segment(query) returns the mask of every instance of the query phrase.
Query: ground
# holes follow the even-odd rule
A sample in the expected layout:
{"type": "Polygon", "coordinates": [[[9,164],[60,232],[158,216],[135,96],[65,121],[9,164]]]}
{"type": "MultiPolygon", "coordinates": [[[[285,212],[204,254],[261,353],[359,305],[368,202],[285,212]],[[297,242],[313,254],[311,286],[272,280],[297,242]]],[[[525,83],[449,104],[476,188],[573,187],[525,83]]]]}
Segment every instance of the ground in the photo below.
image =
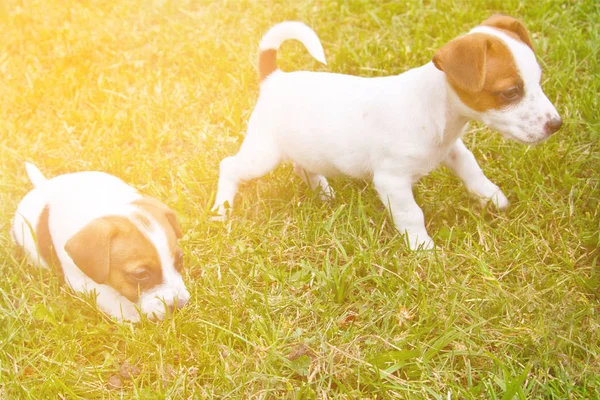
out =
{"type": "Polygon", "coordinates": [[[600,221],[598,94],[599,90],[600,11],[594,1],[502,1],[184,0],[180,1],[4,0],[0,8],[0,399],[101,398],[282,398],[581,399],[600,398],[600,221]],[[287,166],[242,187],[234,217],[225,224],[209,221],[220,159],[237,151],[258,92],[256,68],[258,41],[270,26],[282,20],[301,20],[314,28],[323,42],[328,66],[319,65],[299,43],[285,43],[278,56],[282,70],[320,70],[368,76],[393,75],[430,61],[436,48],[497,12],[521,18],[530,30],[539,61],[544,70],[543,87],[563,117],[565,126],[547,142],[531,148],[509,141],[475,123],[464,138],[488,176],[504,190],[512,204],[506,213],[480,207],[455,177],[442,168],[422,180],[415,189],[437,248],[434,252],[409,252],[368,182],[334,179],[335,201],[321,202],[287,166]],[[30,189],[23,162],[32,161],[48,176],[83,170],[99,170],[115,174],[145,193],[162,199],[177,211],[185,233],[181,244],[187,256],[184,276],[193,297],[188,307],[164,322],[117,323],[96,310],[91,299],[70,293],[50,272],[29,266],[16,251],[9,235],[10,220],[21,197],[30,189]]]}

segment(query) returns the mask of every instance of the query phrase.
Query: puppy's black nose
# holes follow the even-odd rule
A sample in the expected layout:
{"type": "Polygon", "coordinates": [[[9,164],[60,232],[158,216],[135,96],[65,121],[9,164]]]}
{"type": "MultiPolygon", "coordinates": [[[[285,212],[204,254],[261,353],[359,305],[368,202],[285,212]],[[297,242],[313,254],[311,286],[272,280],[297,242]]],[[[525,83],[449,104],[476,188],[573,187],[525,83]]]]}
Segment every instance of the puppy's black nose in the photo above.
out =
{"type": "Polygon", "coordinates": [[[548,121],[545,125],[544,130],[545,128],[545,134],[549,136],[553,134],[561,128],[563,123],[561,118],[559,117],[557,118],[553,118],[548,121]]]}

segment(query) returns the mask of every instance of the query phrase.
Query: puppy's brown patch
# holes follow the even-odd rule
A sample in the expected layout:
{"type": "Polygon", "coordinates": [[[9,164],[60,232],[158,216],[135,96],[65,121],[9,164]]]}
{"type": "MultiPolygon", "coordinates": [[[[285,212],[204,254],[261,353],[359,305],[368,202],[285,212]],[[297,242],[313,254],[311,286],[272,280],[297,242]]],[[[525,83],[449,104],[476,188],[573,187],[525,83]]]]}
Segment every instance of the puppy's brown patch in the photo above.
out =
{"type": "Polygon", "coordinates": [[[162,282],[162,267],[158,253],[154,245],[128,218],[121,216],[107,216],[93,220],[70,239],[65,245],[65,249],[76,265],[80,269],[97,283],[108,284],[132,302],[137,302],[139,294],[151,289],[162,282]],[[146,278],[142,280],[138,279],[140,270],[145,272],[146,278]]]}
{"type": "Polygon", "coordinates": [[[463,103],[472,109],[480,112],[492,109],[502,109],[519,102],[523,96],[523,82],[512,53],[502,40],[494,36],[481,33],[472,33],[453,40],[444,46],[435,53],[433,60],[436,67],[446,73],[448,81],[463,103]],[[511,89],[517,95],[513,97],[505,96],[511,89]]]}
{"type": "Polygon", "coordinates": [[[132,218],[143,226],[146,230],[151,230],[152,228],[151,220],[144,215],[140,213],[133,213],[132,218]]]}
{"type": "Polygon", "coordinates": [[[61,267],[49,229],[49,206],[46,204],[38,220],[36,227],[36,235],[38,251],[42,259],[59,277],[61,283],[64,282],[64,273],[61,267]]]}
{"type": "Polygon", "coordinates": [[[500,14],[496,14],[491,17],[482,23],[483,26],[489,26],[501,30],[506,34],[515,39],[525,44],[533,50],[533,44],[528,31],[522,22],[512,17],[500,14]]]}
{"type": "Polygon", "coordinates": [[[162,265],[155,246],[131,221],[124,217],[109,217],[118,228],[117,232],[110,242],[110,271],[107,283],[132,302],[137,302],[140,294],[162,283],[162,265]],[[142,282],[137,282],[131,275],[140,269],[148,270],[149,278],[142,282]]]}
{"type": "Polygon", "coordinates": [[[269,49],[260,52],[259,57],[259,64],[258,62],[259,70],[259,77],[261,81],[267,77],[278,68],[276,60],[277,55],[277,51],[273,49],[269,49]]]}
{"type": "MultiPolygon", "coordinates": [[[[180,227],[175,214],[171,209],[158,200],[151,197],[144,197],[133,202],[132,204],[149,214],[161,226],[167,237],[169,248],[175,264],[175,268],[179,271],[182,267],[183,257],[183,253],[178,244],[178,240],[182,235],[180,227]]],[[[142,214],[134,214],[139,218],[145,218],[142,214]]]]}

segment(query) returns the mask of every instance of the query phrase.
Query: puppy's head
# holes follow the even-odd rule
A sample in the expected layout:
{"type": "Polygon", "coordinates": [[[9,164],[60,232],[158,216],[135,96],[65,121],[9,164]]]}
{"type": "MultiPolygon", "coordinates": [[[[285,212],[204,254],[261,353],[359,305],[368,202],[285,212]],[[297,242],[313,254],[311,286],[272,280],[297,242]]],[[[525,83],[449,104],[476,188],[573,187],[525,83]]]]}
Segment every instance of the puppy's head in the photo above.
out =
{"type": "Polygon", "coordinates": [[[163,319],[166,314],[166,309],[172,310],[183,307],[190,297],[181,277],[181,270],[183,266],[183,253],[176,242],[181,236],[181,231],[173,211],[156,199],[145,197],[132,203],[131,212],[126,215],[114,215],[101,217],[93,220],[85,226],[66,243],[65,250],[79,269],[97,283],[111,286],[130,301],[137,304],[142,312],[150,317],[163,319]]]}
{"type": "Polygon", "coordinates": [[[451,41],[435,53],[433,60],[434,65],[445,73],[449,84],[460,99],[472,112],[470,117],[477,119],[509,138],[522,143],[536,143],[546,139],[562,126],[562,121],[558,113],[541,88],[541,70],[536,60],[532,43],[527,30],[521,22],[511,17],[496,14],[468,34],[451,41]]]}

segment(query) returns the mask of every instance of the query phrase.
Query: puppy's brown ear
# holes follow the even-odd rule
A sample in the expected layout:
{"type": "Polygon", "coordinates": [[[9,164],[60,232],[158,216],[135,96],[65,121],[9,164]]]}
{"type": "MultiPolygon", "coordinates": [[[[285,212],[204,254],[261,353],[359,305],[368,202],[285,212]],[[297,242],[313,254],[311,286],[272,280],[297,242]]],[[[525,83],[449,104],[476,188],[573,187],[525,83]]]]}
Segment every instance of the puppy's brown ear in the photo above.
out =
{"type": "Polygon", "coordinates": [[[445,73],[449,81],[457,87],[469,93],[477,93],[482,90],[485,82],[486,65],[487,53],[491,43],[488,36],[483,34],[473,33],[455,39],[449,42],[441,48],[434,54],[433,63],[437,68],[445,73]]]}
{"type": "Polygon", "coordinates": [[[527,29],[522,22],[512,17],[505,15],[499,14],[495,14],[481,24],[484,26],[488,26],[504,30],[511,32],[517,36],[521,41],[533,50],[533,44],[527,29]]]}
{"type": "Polygon", "coordinates": [[[64,249],[71,258],[77,267],[96,282],[100,284],[105,283],[108,279],[110,268],[110,244],[118,229],[108,218],[97,218],[89,223],[71,238],[67,242],[64,249]]]}
{"type": "Polygon", "coordinates": [[[163,217],[172,228],[175,235],[178,239],[182,237],[182,232],[176,216],[175,212],[167,206],[155,198],[146,196],[131,203],[143,209],[149,213],[160,221],[163,217]]]}

